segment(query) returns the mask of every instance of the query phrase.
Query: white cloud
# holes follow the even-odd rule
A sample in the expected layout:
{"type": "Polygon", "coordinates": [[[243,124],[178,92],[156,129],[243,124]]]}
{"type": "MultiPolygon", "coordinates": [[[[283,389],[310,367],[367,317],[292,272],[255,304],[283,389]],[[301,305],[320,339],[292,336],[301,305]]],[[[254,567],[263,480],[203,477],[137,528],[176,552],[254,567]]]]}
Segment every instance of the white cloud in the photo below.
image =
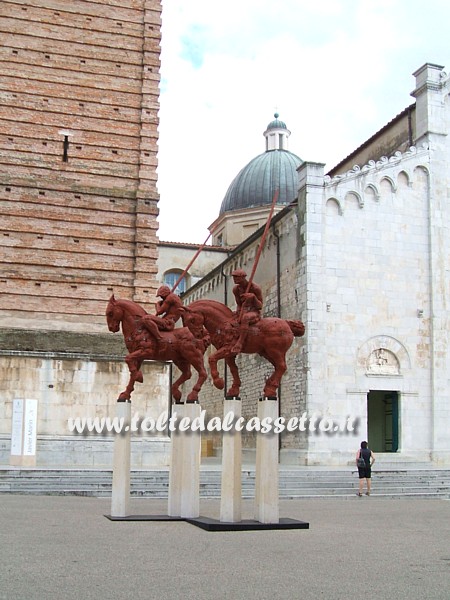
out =
{"type": "Polygon", "coordinates": [[[166,0],[163,4],[161,95],[158,183],[160,195],[160,239],[167,240],[203,242],[208,233],[207,226],[217,217],[221,202],[232,179],[247,162],[264,151],[263,132],[277,110],[292,132],[289,149],[304,159],[325,162],[330,169],[413,101],[409,94],[414,86],[412,72],[426,62],[438,62],[450,68],[447,27],[450,9],[444,0],[430,0],[426,5],[418,0],[380,0],[376,3],[362,0],[320,0],[314,3],[304,0],[280,0],[275,4],[270,0],[218,3],[208,0],[166,0]]]}

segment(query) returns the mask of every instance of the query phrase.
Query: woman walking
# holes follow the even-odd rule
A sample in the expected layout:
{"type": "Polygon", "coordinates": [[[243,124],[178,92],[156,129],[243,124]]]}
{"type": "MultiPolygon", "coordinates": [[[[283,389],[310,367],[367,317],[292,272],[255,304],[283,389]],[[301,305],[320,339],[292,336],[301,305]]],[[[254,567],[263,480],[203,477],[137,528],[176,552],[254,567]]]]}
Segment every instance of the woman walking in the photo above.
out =
{"type": "Polygon", "coordinates": [[[359,478],[359,490],[357,494],[360,498],[362,496],[364,485],[364,479],[366,482],[366,495],[370,497],[371,483],[371,468],[375,461],[374,453],[368,448],[368,443],[365,441],[361,441],[361,446],[356,455],[356,464],[358,468],[359,478]]]}

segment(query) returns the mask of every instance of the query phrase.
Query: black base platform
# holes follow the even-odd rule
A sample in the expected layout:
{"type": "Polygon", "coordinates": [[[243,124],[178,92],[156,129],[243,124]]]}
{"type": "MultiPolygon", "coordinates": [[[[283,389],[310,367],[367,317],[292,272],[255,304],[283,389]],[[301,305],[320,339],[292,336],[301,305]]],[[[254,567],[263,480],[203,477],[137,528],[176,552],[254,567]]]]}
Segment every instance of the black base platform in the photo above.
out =
{"type": "Polygon", "coordinates": [[[278,523],[264,523],[254,520],[244,520],[234,523],[228,522],[224,522],[214,519],[200,516],[200,517],[192,519],[186,519],[186,521],[207,531],[244,531],[267,530],[305,529],[309,529],[309,523],[289,518],[280,518],[278,523]]]}
{"type": "Polygon", "coordinates": [[[114,517],[110,515],[103,515],[108,519],[112,521],[151,521],[155,522],[160,521],[181,521],[186,522],[208,531],[244,531],[267,530],[304,529],[309,529],[309,523],[289,518],[280,518],[279,523],[262,523],[255,520],[244,520],[234,523],[221,521],[207,517],[190,518],[174,517],[166,515],[131,515],[123,517],[114,517]]]}
{"type": "Polygon", "coordinates": [[[103,515],[107,518],[112,521],[186,521],[186,519],[179,517],[173,517],[166,515],[131,515],[123,517],[117,517],[109,515],[103,515]]]}

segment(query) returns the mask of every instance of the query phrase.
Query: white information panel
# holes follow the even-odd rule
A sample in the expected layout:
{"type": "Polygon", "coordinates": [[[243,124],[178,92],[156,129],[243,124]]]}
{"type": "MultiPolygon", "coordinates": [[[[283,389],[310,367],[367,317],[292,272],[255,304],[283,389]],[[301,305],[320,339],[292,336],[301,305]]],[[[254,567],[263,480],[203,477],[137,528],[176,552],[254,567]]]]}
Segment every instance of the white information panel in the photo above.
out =
{"type": "Polygon", "coordinates": [[[26,456],[34,456],[36,453],[37,425],[37,399],[29,399],[25,400],[24,423],[23,454],[26,456]]]}
{"type": "Polygon", "coordinates": [[[12,410],[11,445],[11,464],[19,466],[31,465],[35,464],[37,433],[38,401],[35,399],[14,399],[12,410]]]}
{"type": "Polygon", "coordinates": [[[12,421],[11,444],[11,455],[16,456],[22,455],[23,433],[24,399],[14,399],[13,402],[12,421]]]}

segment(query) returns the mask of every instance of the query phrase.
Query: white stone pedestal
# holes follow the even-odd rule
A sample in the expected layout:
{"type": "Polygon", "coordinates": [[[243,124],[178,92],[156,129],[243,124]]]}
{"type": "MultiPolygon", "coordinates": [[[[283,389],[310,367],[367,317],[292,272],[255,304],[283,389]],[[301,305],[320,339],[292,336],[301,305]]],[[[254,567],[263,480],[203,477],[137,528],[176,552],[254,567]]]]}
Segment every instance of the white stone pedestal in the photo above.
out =
{"type": "Polygon", "coordinates": [[[125,517],[129,515],[130,485],[130,465],[131,443],[131,433],[130,429],[131,417],[131,402],[117,402],[116,416],[119,420],[123,418],[124,422],[124,426],[121,433],[116,433],[114,441],[114,452],[113,469],[112,490],[111,513],[111,517],[125,517]]]}
{"type": "MultiPolygon", "coordinates": [[[[256,451],[255,496],[255,519],[262,523],[279,523],[279,494],[278,455],[278,434],[271,433],[263,433],[257,432],[256,451]]],[[[273,400],[263,399],[258,402],[258,408],[257,415],[261,422],[265,418],[270,417],[273,423],[278,417],[278,400],[273,400]]]]}
{"type": "MultiPolygon", "coordinates": [[[[222,439],[222,467],[221,490],[220,521],[235,523],[241,521],[241,479],[242,451],[241,432],[237,431],[233,428],[228,432],[223,432],[222,439]]],[[[241,415],[241,401],[236,399],[228,400],[224,400],[224,423],[226,415],[230,412],[234,414],[233,424],[241,415]]]]}
{"type": "Polygon", "coordinates": [[[185,431],[179,430],[178,426],[183,426],[183,418],[189,419],[190,424],[195,419],[200,417],[201,409],[200,404],[177,404],[172,407],[178,416],[176,431],[172,432],[171,443],[171,459],[169,481],[168,515],[172,517],[195,518],[199,516],[200,459],[201,453],[201,431],[193,431],[189,428],[185,431]]]}

